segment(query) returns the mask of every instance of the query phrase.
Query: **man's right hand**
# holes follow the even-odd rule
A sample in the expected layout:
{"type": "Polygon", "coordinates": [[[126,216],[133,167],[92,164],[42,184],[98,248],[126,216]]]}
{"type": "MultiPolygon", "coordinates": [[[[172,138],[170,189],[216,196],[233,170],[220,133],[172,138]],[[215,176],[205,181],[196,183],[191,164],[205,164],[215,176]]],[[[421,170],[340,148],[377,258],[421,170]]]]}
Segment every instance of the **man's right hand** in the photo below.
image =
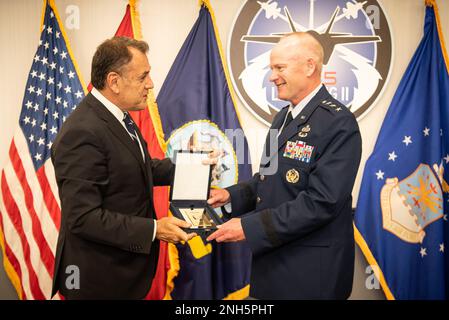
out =
{"type": "Polygon", "coordinates": [[[190,227],[190,224],[183,220],[173,217],[165,217],[158,220],[157,219],[157,223],[156,238],[160,240],[173,243],[177,243],[181,241],[186,242],[196,236],[196,233],[187,233],[180,228],[186,228],[190,227]]]}
{"type": "Polygon", "coordinates": [[[206,202],[214,208],[215,208],[223,206],[230,202],[230,193],[225,189],[211,189],[210,192],[210,198],[206,202]]]}

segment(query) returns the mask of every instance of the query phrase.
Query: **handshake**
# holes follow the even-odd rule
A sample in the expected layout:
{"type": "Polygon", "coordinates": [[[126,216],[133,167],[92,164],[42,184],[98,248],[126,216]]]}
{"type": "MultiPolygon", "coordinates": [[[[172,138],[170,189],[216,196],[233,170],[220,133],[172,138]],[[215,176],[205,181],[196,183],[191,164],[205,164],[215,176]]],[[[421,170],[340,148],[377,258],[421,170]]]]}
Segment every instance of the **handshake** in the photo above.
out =
{"type": "MultiPolygon", "coordinates": [[[[161,219],[157,220],[157,225],[156,238],[160,240],[173,243],[186,242],[196,236],[196,233],[188,233],[180,228],[189,228],[191,224],[175,217],[166,217],[161,219]]],[[[233,218],[225,223],[217,226],[218,230],[208,236],[207,241],[215,240],[218,242],[232,242],[245,240],[245,236],[242,227],[240,218],[233,218]]],[[[210,193],[210,197],[207,201],[208,204],[214,208],[220,207],[229,203],[230,201],[230,195],[228,191],[224,189],[212,189],[210,193]]]]}

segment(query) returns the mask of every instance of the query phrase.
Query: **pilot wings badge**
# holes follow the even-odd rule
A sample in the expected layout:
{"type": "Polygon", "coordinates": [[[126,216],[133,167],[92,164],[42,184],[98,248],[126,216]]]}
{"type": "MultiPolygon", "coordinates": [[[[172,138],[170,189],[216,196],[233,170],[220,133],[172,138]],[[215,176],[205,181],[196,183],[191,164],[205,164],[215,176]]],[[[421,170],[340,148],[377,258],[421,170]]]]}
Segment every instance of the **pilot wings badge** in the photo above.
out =
{"type": "Polygon", "coordinates": [[[383,228],[392,233],[404,241],[412,243],[422,243],[426,234],[425,229],[427,226],[443,217],[443,192],[448,192],[447,184],[442,177],[442,167],[434,166],[437,176],[428,164],[420,164],[412,174],[403,180],[399,181],[397,177],[386,179],[386,182],[381,191],[380,195],[383,223],[383,228]]]}

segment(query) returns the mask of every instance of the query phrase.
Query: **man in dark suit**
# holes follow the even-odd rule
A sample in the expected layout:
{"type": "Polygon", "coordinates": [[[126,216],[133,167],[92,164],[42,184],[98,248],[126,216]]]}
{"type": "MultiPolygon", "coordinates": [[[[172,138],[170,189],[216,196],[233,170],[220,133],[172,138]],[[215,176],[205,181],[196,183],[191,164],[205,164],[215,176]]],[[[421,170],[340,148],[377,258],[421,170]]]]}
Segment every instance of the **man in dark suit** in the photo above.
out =
{"type": "Polygon", "coordinates": [[[352,200],[351,193],[361,157],[361,138],[356,120],[351,112],[343,105],[332,97],[321,83],[323,48],[313,36],[307,33],[294,33],[283,38],[272,50],[270,60],[272,72],[270,80],[277,86],[278,97],[291,103],[277,114],[273,121],[261,162],[260,170],[251,180],[220,190],[212,190],[208,202],[214,206],[228,206],[234,218],[223,224],[208,240],[225,241],[247,241],[253,253],[250,296],[259,299],[347,299],[351,293],[354,267],[354,242],[352,222],[352,200]],[[272,147],[273,152],[265,156],[272,147]]]}
{"type": "Polygon", "coordinates": [[[159,160],[149,158],[145,141],[129,116],[128,111],[146,109],[148,90],[154,87],[149,74],[150,67],[147,57],[148,45],[142,41],[116,37],[101,43],[93,57],[91,79],[94,87],[65,122],[52,147],[52,160],[55,170],[62,210],[62,218],[56,253],[52,295],[59,291],[66,299],[143,299],[149,291],[156,268],[159,249],[159,239],[175,243],[189,240],[194,234],[187,235],[181,228],[190,226],[185,222],[170,216],[156,221],[152,194],[153,186],[170,184],[173,176],[174,167],[169,159],[159,160]]]}

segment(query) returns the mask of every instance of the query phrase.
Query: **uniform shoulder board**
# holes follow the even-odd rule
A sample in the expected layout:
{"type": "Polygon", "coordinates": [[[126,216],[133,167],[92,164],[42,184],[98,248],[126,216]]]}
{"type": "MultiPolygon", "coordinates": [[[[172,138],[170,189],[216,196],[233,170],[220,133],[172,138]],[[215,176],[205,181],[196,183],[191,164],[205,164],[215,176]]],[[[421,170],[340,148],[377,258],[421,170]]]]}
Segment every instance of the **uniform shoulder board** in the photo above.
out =
{"type": "Polygon", "coordinates": [[[334,112],[338,113],[346,109],[346,107],[338,101],[334,99],[325,99],[321,101],[320,105],[324,107],[329,110],[331,110],[334,112]]]}

